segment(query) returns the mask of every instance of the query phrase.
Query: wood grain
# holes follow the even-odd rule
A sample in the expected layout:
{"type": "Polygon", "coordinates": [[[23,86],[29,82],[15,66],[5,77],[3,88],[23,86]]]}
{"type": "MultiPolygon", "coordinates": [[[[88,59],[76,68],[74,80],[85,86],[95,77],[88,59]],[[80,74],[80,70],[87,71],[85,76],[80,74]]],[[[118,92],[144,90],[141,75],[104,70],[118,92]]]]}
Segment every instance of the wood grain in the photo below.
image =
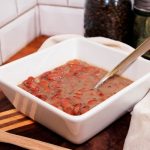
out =
{"type": "Polygon", "coordinates": [[[14,124],[9,125],[1,128],[0,129],[4,131],[7,131],[15,129],[29,125],[33,124],[34,122],[31,120],[27,120],[19,122],[19,120],[15,120],[18,121],[14,124]]]}
{"type": "Polygon", "coordinates": [[[0,130],[0,142],[8,143],[16,145],[30,150],[69,150],[71,149],[61,147],[56,145],[51,144],[37,140],[21,136],[5,132],[5,131],[0,130]]]}
{"type": "Polygon", "coordinates": [[[0,119],[1,121],[1,117],[5,116],[16,113],[18,111],[15,109],[10,109],[12,110],[3,111],[5,112],[0,112],[0,119]]]}
{"type": "Polygon", "coordinates": [[[19,112],[15,109],[11,109],[6,111],[0,112],[0,130],[7,131],[21,127],[32,124],[35,122],[31,120],[27,117],[26,116],[19,112]]]}

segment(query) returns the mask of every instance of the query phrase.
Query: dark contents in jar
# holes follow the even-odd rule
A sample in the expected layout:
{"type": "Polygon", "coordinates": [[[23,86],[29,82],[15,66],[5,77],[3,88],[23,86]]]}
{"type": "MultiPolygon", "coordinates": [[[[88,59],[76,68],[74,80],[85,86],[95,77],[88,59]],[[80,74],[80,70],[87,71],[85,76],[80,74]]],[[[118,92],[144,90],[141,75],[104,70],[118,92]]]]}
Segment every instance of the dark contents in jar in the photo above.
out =
{"type": "Polygon", "coordinates": [[[93,88],[98,81],[103,77],[106,72],[106,71],[100,68],[90,65],[87,63],[80,60],[72,60],[63,65],[56,68],[54,70],[48,71],[37,77],[30,77],[24,81],[18,86],[46,102],[71,115],[80,115],[86,112],[98,104],[102,102],[122,89],[132,83],[131,82],[131,81],[122,77],[118,76],[115,76],[110,79],[104,83],[100,88],[99,86],[99,90],[93,89],[93,88]]]}
{"type": "Polygon", "coordinates": [[[150,50],[144,54],[143,57],[149,60],[150,60],[150,50]]]}
{"type": "Polygon", "coordinates": [[[101,36],[121,41],[127,43],[131,45],[132,44],[133,20],[133,16],[132,5],[130,0],[108,0],[110,1],[104,0],[87,0],[86,3],[85,8],[84,21],[85,35],[86,37],[90,37],[101,36]]]}
{"type": "MultiPolygon", "coordinates": [[[[147,7],[150,5],[150,2],[148,2],[149,5],[147,5],[146,6],[145,1],[136,0],[135,3],[134,9],[135,15],[134,28],[133,32],[134,30],[134,34],[133,41],[134,39],[133,45],[135,48],[139,46],[145,40],[150,36],[150,9],[148,10],[145,8],[150,8],[150,7],[147,7]]],[[[150,50],[144,54],[143,57],[149,60],[150,60],[150,50]]]]}

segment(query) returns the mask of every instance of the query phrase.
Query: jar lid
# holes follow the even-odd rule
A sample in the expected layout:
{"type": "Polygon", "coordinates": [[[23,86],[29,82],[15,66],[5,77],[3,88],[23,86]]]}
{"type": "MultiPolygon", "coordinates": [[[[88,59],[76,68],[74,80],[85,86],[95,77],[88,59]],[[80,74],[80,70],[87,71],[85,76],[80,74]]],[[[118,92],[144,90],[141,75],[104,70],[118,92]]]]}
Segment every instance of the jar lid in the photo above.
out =
{"type": "Polygon", "coordinates": [[[150,9],[150,0],[135,0],[134,5],[135,8],[137,9],[141,9],[145,11],[148,11],[149,13],[150,9]]]}

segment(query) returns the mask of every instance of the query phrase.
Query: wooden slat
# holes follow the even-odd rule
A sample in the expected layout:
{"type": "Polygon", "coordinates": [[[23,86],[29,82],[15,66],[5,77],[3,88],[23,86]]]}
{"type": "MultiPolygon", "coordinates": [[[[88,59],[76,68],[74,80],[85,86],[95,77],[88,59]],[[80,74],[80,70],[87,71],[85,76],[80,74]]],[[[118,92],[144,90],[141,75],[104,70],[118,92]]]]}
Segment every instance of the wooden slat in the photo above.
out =
{"type": "Polygon", "coordinates": [[[3,112],[0,112],[0,129],[6,131],[14,129],[28,125],[32,124],[35,122],[31,120],[24,115],[19,112],[15,109],[11,109],[3,112]]]}
{"type": "Polygon", "coordinates": [[[0,120],[0,125],[11,122],[17,120],[27,117],[21,114],[18,114],[18,115],[10,117],[0,120]]]}
{"type": "Polygon", "coordinates": [[[28,125],[30,125],[34,123],[34,121],[30,120],[26,120],[24,121],[10,125],[5,127],[1,128],[1,130],[6,131],[7,131],[21,127],[28,125]]]}
{"type": "Polygon", "coordinates": [[[10,109],[10,110],[2,112],[0,112],[0,117],[12,114],[12,113],[16,113],[18,111],[15,109],[10,109]]]}

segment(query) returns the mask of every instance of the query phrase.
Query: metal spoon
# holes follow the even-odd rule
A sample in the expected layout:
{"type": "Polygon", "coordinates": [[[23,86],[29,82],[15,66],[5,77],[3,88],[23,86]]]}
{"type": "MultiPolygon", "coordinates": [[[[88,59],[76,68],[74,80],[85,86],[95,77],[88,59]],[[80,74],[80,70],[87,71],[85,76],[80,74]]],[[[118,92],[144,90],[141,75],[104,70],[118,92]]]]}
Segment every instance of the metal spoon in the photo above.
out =
{"type": "Polygon", "coordinates": [[[142,55],[148,51],[149,49],[150,51],[150,37],[149,37],[139,46],[130,54],[124,59],[116,66],[109,72],[95,85],[94,89],[96,89],[101,85],[107,80],[111,77],[115,75],[115,74],[119,74],[126,70],[127,68],[127,67],[137,59],[137,57],[142,55]]]}

